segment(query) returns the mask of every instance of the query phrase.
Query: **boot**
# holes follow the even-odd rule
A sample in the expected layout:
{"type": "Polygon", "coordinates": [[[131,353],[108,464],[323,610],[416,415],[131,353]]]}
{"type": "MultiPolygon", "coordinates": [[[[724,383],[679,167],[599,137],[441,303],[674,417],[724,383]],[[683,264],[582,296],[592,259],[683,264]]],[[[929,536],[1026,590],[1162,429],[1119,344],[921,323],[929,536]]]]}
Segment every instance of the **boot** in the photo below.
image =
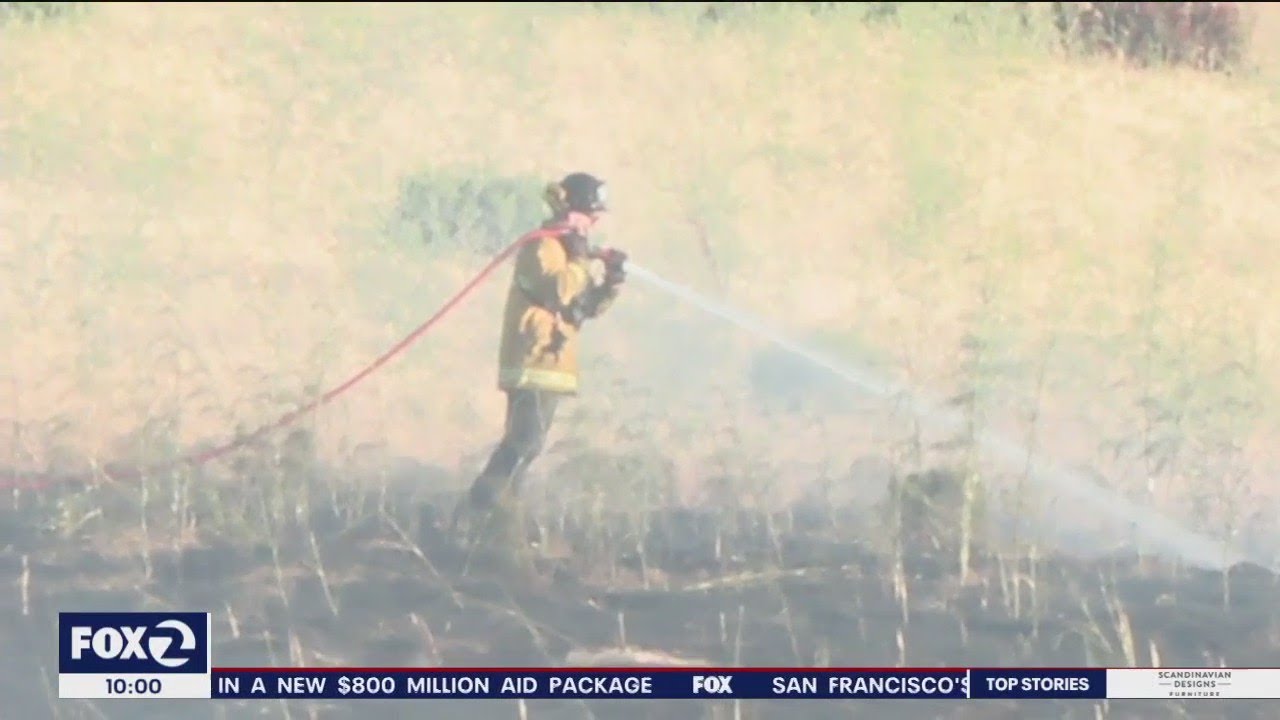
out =
{"type": "Polygon", "coordinates": [[[464,529],[463,542],[467,555],[467,567],[473,569],[490,568],[500,575],[521,574],[532,569],[533,559],[527,536],[522,509],[514,499],[509,496],[486,508],[478,508],[468,502],[463,517],[468,527],[464,529]]]}
{"type": "Polygon", "coordinates": [[[461,538],[464,545],[470,544],[474,537],[489,520],[502,495],[501,484],[497,476],[488,472],[488,468],[472,484],[463,498],[458,503],[451,518],[450,532],[461,538]]]}

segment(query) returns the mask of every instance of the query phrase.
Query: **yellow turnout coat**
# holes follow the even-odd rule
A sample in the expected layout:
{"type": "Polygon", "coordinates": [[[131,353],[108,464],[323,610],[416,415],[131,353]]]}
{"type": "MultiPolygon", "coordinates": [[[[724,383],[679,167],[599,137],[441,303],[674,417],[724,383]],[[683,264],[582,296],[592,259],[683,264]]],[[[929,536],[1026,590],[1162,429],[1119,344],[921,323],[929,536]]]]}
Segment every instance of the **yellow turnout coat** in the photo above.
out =
{"type": "Polygon", "coordinates": [[[579,329],[565,319],[560,311],[585,293],[597,293],[597,300],[591,317],[597,316],[611,305],[617,294],[616,288],[596,285],[588,271],[588,259],[570,259],[560,238],[571,230],[548,222],[542,229],[530,234],[516,254],[513,277],[506,304],[499,354],[499,386],[501,390],[528,389],[576,395],[579,380],[578,359],[578,341],[579,329]]]}

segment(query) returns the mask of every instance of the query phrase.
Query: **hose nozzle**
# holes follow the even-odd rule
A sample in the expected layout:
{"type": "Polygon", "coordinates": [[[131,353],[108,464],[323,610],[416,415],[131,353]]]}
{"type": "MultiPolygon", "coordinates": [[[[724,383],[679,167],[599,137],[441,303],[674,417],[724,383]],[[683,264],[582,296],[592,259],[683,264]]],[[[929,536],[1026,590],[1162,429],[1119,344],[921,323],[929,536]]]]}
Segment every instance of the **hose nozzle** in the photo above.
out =
{"type": "Polygon", "coordinates": [[[609,286],[617,286],[624,282],[626,276],[624,265],[628,257],[626,253],[615,248],[593,248],[588,254],[590,258],[601,260],[605,268],[605,284],[609,286]]]}
{"type": "Polygon", "coordinates": [[[601,260],[606,266],[613,267],[620,267],[624,264],[628,257],[626,253],[615,248],[592,248],[589,253],[589,258],[601,260]]]}

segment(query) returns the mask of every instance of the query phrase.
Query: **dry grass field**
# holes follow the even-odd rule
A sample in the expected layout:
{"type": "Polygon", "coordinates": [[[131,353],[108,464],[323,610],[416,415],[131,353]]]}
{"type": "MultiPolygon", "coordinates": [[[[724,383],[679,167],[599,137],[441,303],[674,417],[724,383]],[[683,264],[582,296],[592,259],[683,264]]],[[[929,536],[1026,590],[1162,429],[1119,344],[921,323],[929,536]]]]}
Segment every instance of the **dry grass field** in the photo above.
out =
{"type": "MultiPolygon", "coordinates": [[[[1280,549],[1280,242],[1280,10],[1259,4],[1246,66],[1225,74],[1064,56],[1039,15],[1027,30],[1004,7],[930,2],[902,9],[896,22],[865,22],[859,5],[817,16],[780,4],[708,22],[695,4],[183,4],[106,3],[69,17],[0,24],[0,418],[0,647],[25,649],[0,675],[0,717],[142,717],[138,706],[59,703],[25,657],[47,657],[56,609],[206,606],[216,614],[219,663],[565,663],[572,652],[631,644],[721,663],[1275,664],[1280,661],[1279,589],[1269,572],[1246,564],[1228,574],[1143,558],[1088,507],[1051,505],[1014,469],[981,458],[973,438],[987,430],[1094,477],[1114,492],[1275,567],[1280,549]],[[637,281],[588,334],[584,392],[561,418],[533,484],[545,561],[573,582],[522,594],[455,573],[435,519],[491,448],[502,420],[495,365],[503,271],[406,354],[297,426],[212,465],[149,474],[140,481],[9,490],[8,469],[93,474],[106,463],[151,463],[256,428],[345,379],[427,317],[536,215],[541,182],[579,168],[609,179],[615,205],[602,233],[646,269],[756,316],[852,364],[953,403],[967,429],[941,437],[896,408],[869,402],[765,343],[637,281]],[[1019,522],[975,523],[986,498],[1052,532],[1060,544],[1028,536],[1019,522]],[[911,472],[949,469],[913,512],[911,472]],[[386,648],[343,636],[341,617],[388,639],[386,648]]],[[[1263,708],[1229,703],[1150,707],[1112,703],[1013,708],[907,706],[902,717],[1268,717],[1263,708]]],[[[528,717],[738,717],[732,707],[526,707],[528,717]]],[[[355,707],[205,706],[180,709],[190,717],[347,717],[355,707]]],[[[805,705],[819,717],[890,717],[887,706],[805,705]]],[[[774,717],[791,709],[739,707],[740,717],[774,717]]],[[[516,717],[517,707],[492,705],[493,717],[516,717]]]]}

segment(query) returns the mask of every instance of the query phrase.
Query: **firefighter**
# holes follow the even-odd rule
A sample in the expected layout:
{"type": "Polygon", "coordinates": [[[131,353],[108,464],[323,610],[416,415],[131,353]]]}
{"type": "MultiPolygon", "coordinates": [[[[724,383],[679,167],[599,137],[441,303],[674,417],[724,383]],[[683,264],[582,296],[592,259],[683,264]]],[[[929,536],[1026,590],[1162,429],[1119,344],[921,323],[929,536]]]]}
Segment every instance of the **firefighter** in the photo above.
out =
{"type": "Polygon", "coordinates": [[[587,173],[573,173],[547,186],[545,197],[553,215],[539,229],[529,234],[515,255],[513,277],[506,304],[499,354],[498,388],[506,394],[505,432],[453,518],[455,527],[465,525],[469,543],[484,541],[518,551],[527,545],[518,497],[525,471],[542,450],[559,401],[578,392],[578,336],[585,321],[598,317],[613,303],[625,278],[625,254],[615,250],[593,250],[587,237],[606,207],[605,182],[587,173]],[[590,261],[601,260],[605,270],[599,282],[590,275],[590,261]]]}

